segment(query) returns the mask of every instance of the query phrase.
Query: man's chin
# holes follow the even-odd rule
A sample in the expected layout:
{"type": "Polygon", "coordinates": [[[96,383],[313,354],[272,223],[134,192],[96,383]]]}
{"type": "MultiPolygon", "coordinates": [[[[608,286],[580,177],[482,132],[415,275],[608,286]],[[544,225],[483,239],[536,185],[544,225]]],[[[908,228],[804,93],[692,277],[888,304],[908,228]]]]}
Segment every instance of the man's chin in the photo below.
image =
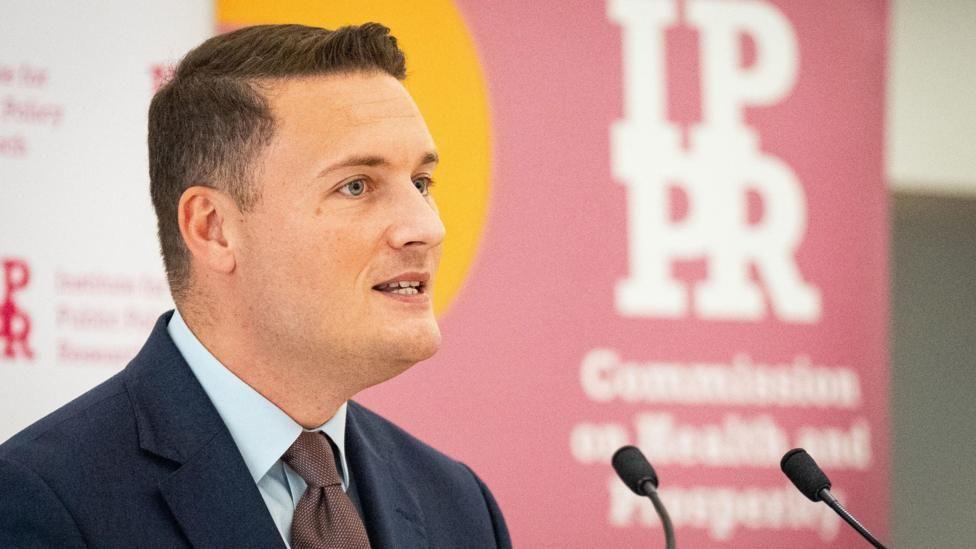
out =
{"type": "Polygon", "coordinates": [[[382,341],[376,341],[375,351],[390,362],[406,363],[408,367],[413,364],[430,358],[437,352],[441,344],[441,333],[435,319],[432,317],[427,319],[415,319],[411,321],[399,323],[395,328],[382,336],[382,341]]]}
{"type": "Polygon", "coordinates": [[[441,334],[436,322],[431,322],[432,326],[413,335],[413,336],[399,342],[402,345],[400,353],[403,361],[414,363],[422,361],[431,358],[439,350],[441,343],[441,334]]]}
{"type": "Polygon", "coordinates": [[[434,356],[439,348],[441,340],[439,330],[421,336],[416,335],[408,338],[398,338],[396,342],[388,342],[378,343],[374,351],[379,351],[373,356],[378,360],[374,364],[379,368],[372,372],[367,386],[377,385],[398,376],[418,363],[434,356]]]}

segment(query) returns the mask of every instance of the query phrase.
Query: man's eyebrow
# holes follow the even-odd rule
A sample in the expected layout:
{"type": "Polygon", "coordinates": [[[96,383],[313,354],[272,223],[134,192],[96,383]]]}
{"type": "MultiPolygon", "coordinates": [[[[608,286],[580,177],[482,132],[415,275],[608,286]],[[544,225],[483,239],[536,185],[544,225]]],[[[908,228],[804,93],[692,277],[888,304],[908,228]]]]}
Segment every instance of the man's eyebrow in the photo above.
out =
{"type": "Polygon", "coordinates": [[[438,164],[440,160],[438,153],[435,151],[430,151],[425,154],[420,163],[421,165],[434,164],[438,164]]]}
{"type": "Polygon", "coordinates": [[[372,155],[355,155],[346,158],[340,161],[330,165],[321,171],[319,175],[324,175],[332,171],[343,168],[357,166],[364,166],[369,167],[384,166],[389,164],[388,160],[380,156],[372,155]]]}
{"type": "MultiPolygon", "coordinates": [[[[348,167],[363,166],[370,167],[387,166],[391,164],[389,160],[381,156],[375,155],[355,155],[346,158],[329,166],[320,172],[320,176],[324,175],[335,170],[348,167]]],[[[439,154],[435,151],[431,151],[424,154],[421,158],[419,165],[437,164],[439,161],[439,154]]]]}

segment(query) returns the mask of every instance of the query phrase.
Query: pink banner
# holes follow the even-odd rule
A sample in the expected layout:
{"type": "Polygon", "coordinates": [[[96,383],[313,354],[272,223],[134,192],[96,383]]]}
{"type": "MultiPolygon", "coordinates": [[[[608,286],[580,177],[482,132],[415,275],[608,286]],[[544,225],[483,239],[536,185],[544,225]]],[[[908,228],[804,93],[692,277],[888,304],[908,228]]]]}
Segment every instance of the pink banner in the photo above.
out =
{"type": "Polygon", "coordinates": [[[881,537],[888,538],[887,207],[882,172],[886,2],[612,0],[584,3],[458,1],[480,56],[489,92],[493,157],[489,211],[474,265],[443,319],[444,347],[434,359],[367,393],[366,402],[472,466],[487,480],[503,508],[518,547],[623,547],[656,542],[662,533],[650,503],[632,494],[614,477],[608,458],[621,444],[638,444],[661,477],[661,491],[683,547],[854,546],[857,537],[826,506],[806,501],[777,470],[783,452],[805,446],[830,476],[842,501],[881,537]]]}

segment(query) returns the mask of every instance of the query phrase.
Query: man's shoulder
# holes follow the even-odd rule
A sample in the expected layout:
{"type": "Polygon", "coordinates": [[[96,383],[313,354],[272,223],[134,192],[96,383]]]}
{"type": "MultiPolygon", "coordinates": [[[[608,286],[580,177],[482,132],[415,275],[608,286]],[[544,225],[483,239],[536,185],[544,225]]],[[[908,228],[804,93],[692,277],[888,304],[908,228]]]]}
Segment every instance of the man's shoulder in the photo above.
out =
{"type": "Polygon", "coordinates": [[[173,312],[166,312],[160,317],[142,348],[123,370],[18,433],[0,445],[0,459],[24,458],[34,454],[42,447],[72,451],[96,445],[113,444],[122,434],[132,432],[121,427],[135,423],[135,414],[129,392],[130,381],[137,384],[144,378],[151,376],[155,366],[178,355],[166,333],[166,326],[173,312]]]}
{"type": "MultiPolygon", "coordinates": [[[[121,456],[132,455],[138,442],[131,407],[121,375],[116,375],[31,425],[0,445],[0,524],[0,546],[85,547],[86,543],[82,538],[80,524],[91,524],[99,516],[119,512],[119,510],[101,511],[110,507],[101,504],[116,494],[103,495],[110,479],[117,477],[119,468],[124,467],[121,456]]],[[[129,499],[117,498],[120,508],[129,504],[129,499]]]]}
{"type": "MultiPolygon", "coordinates": [[[[410,494],[410,501],[422,509],[421,513],[427,526],[426,532],[431,546],[460,546],[464,544],[481,546],[512,547],[503,515],[489,489],[468,466],[439,451],[390,421],[358,404],[350,401],[346,446],[353,453],[352,458],[382,460],[395,477],[386,479],[400,486],[403,492],[410,494]]],[[[354,473],[363,463],[353,463],[354,473]]]]}
{"type": "Polygon", "coordinates": [[[470,470],[463,464],[413,435],[403,428],[377,413],[351,400],[349,406],[351,422],[365,440],[374,445],[377,452],[395,452],[400,460],[416,465],[459,473],[470,470]]]}
{"type": "Polygon", "coordinates": [[[352,457],[361,459],[368,456],[385,461],[399,479],[420,493],[424,493],[429,501],[450,497],[456,502],[467,500],[479,506],[487,500],[494,506],[493,497],[485,484],[469,466],[435,448],[384,417],[354,402],[350,402],[349,426],[357,433],[350,438],[347,430],[346,450],[352,450],[352,457]]]}
{"type": "Polygon", "coordinates": [[[45,462],[68,460],[81,461],[86,456],[96,452],[96,447],[111,445],[118,442],[119,437],[130,430],[125,427],[134,421],[123,378],[124,373],[120,372],[78,397],[22,430],[0,445],[0,460],[10,460],[32,469],[43,467],[45,462]]]}

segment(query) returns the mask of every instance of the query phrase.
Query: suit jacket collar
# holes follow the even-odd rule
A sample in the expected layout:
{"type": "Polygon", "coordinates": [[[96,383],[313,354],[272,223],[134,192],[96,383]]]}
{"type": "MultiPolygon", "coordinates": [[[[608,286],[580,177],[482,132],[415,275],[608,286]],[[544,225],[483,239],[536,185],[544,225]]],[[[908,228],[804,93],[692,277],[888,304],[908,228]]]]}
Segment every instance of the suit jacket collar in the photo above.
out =
{"type": "Polygon", "coordinates": [[[160,483],[161,494],[192,545],[198,547],[284,547],[284,543],[228,430],[166,331],[172,312],[168,312],[158,320],[146,344],[125,370],[125,385],[131,400],[136,421],[140,447],[145,451],[179,464],[179,468],[160,483]]]}
{"type": "MultiPolygon", "coordinates": [[[[124,371],[125,385],[131,400],[136,420],[140,447],[145,451],[178,464],[179,468],[160,483],[161,494],[192,545],[196,547],[285,548],[284,543],[250,474],[227,428],[166,331],[172,311],[160,316],[145,345],[124,371]]],[[[397,464],[396,447],[377,417],[354,402],[350,402],[347,417],[346,449],[373,549],[428,546],[422,510],[414,492],[404,480],[406,476],[397,464]]]]}

